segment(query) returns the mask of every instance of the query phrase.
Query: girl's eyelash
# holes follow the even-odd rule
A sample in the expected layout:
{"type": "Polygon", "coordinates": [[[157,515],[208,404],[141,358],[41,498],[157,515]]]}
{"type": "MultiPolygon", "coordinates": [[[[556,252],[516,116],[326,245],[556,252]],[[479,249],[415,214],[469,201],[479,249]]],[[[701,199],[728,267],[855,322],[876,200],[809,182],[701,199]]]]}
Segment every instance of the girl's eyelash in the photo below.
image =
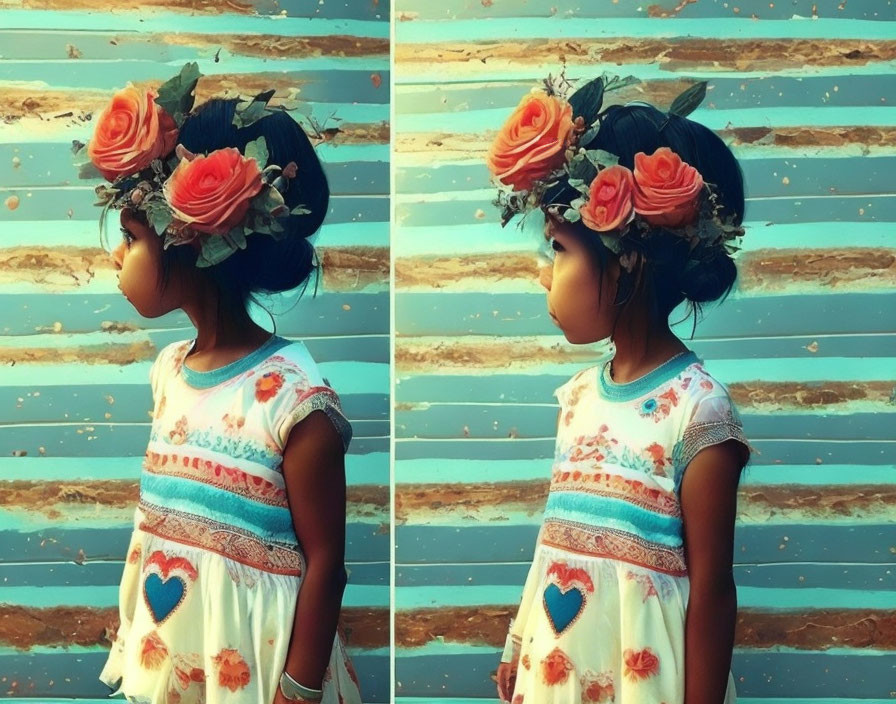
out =
{"type": "Polygon", "coordinates": [[[120,230],[125,240],[129,245],[135,239],[128,229],[122,226],[120,230]]]}

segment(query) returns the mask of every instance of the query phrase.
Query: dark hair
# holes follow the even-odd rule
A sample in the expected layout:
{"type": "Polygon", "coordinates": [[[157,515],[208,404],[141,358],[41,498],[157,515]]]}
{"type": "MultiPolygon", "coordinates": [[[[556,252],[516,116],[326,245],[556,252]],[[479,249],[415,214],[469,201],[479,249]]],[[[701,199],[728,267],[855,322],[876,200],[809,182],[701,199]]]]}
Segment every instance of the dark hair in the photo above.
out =
{"type": "MultiPolygon", "coordinates": [[[[633,170],[635,153],[644,152],[649,155],[661,147],[668,147],[699,172],[706,183],[714,185],[722,209],[719,215],[731,217],[736,225],[742,224],[745,205],[743,175],[739,163],[722,139],[706,126],[684,117],[667,115],[654,107],[640,104],[611,106],[603,113],[598,133],[589,143],[580,145],[590,150],[600,149],[617,155],[621,165],[633,170]]],[[[642,285],[650,292],[656,313],[666,319],[675,307],[687,299],[696,318],[701,304],[726,298],[736,281],[737,271],[733,260],[723,248],[698,246],[691,252],[686,241],[661,227],[656,227],[644,238],[631,238],[641,257],[643,265],[632,273],[622,270],[616,304],[625,304],[642,285]]],[[[600,239],[579,223],[573,230],[578,232],[603,269],[609,252],[600,239]]],[[[568,203],[580,194],[563,182],[545,196],[547,202],[568,203]]]]}
{"type": "MultiPolygon", "coordinates": [[[[310,214],[292,215],[277,220],[285,229],[285,237],[277,241],[267,234],[255,233],[246,238],[247,246],[207,270],[219,293],[219,306],[245,306],[259,294],[271,294],[305,286],[318,267],[314,247],[307,239],[319,229],[327,212],[329,197],[329,187],[321,164],[308,137],[296,121],[286,111],[275,112],[245,127],[239,128],[232,123],[238,101],[234,99],[212,99],[205,103],[185,121],[180,130],[178,142],[191,152],[199,154],[226,147],[235,147],[243,153],[248,143],[264,135],[269,153],[268,165],[286,166],[290,161],[298,165],[297,177],[290,180],[284,199],[290,211],[301,204],[310,214]]],[[[194,266],[198,251],[188,246],[170,246],[162,255],[162,286],[166,286],[175,261],[194,266]]]]}

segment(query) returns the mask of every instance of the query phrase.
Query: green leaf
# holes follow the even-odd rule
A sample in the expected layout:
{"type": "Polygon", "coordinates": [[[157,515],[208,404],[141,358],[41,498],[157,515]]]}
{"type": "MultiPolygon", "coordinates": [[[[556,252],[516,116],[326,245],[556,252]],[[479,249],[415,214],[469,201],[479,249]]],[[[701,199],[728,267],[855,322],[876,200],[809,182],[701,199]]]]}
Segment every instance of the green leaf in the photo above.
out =
{"type": "Polygon", "coordinates": [[[194,90],[201,75],[196,62],[191,62],[184,65],[179,74],[173,77],[160,86],[155,102],[163,108],[175,121],[178,126],[182,126],[186,115],[192,109],[195,99],[194,90]]]}
{"type": "Polygon", "coordinates": [[[573,208],[569,208],[564,211],[563,216],[568,222],[573,223],[577,222],[581,220],[581,215],[579,211],[573,208]]]}
{"type": "Polygon", "coordinates": [[[162,199],[152,199],[146,201],[143,210],[146,212],[149,223],[158,235],[163,235],[173,220],[173,213],[167,203],[162,199]]]}
{"type": "Polygon", "coordinates": [[[570,207],[576,210],[578,210],[587,203],[586,198],[575,198],[570,203],[570,207]]]}
{"type": "Polygon", "coordinates": [[[586,150],[586,156],[590,162],[596,166],[604,168],[618,164],[619,161],[619,157],[607,151],[598,149],[598,150],[586,150]]]}
{"type": "Polygon", "coordinates": [[[604,77],[602,76],[588,82],[571,95],[568,100],[573,109],[573,119],[581,116],[588,127],[596,121],[601,109],[604,90],[604,77]]]}
{"type": "Polygon", "coordinates": [[[312,211],[304,207],[304,205],[298,205],[290,211],[290,215],[300,215],[311,214],[312,211]]]}
{"type": "Polygon", "coordinates": [[[240,128],[246,127],[261,119],[269,114],[268,103],[275,93],[274,89],[258,94],[245,108],[237,108],[234,114],[232,124],[240,128]]]}
{"type": "Polygon", "coordinates": [[[585,154],[577,154],[570,162],[568,170],[570,178],[580,180],[589,185],[597,175],[597,169],[586,156],[585,154]]]}
{"type": "Polygon", "coordinates": [[[601,240],[606,247],[615,254],[620,254],[622,250],[620,243],[618,238],[612,235],[600,234],[601,240]]]}
{"type": "Polygon", "coordinates": [[[685,117],[696,109],[704,99],[706,93],[707,85],[707,81],[700,81],[690,87],[679,95],[673,102],[668,112],[677,115],[681,117],[685,117]]]}
{"type": "Polygon", "coordinates": [[[267,162],[269,157],[269,153],[265,137],[262,136],[251,142],[247,143],[245,150],[245,158],[253,158],[257,161],[259,169],[263,170],[267,166],[267,162]]]}

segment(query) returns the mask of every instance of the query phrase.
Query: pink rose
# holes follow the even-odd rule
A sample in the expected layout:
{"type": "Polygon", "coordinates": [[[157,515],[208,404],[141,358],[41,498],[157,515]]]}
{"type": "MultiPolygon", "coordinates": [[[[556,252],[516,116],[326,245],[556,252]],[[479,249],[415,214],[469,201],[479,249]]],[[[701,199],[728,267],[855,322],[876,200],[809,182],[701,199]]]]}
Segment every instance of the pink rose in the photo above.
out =
{"type": "Polygon", "coordinates": [[[590,185],[589,200],[580,210],[583,223],[590,229],[600,232],[604,232],[616,229],[630,221],[634,214],[632,200],[634,185],[632,172],[627,168],[617,164],[601,170],[590,185]]]}
{"type": "Polygon", "coordinates": [[[635,183],[634,208],[648,223],[659,226],[679,227],[693,223],[696,218],[699,204],[699,194],[704,185],[702,177],[695,168],[682,161],[679,156],[666,147],[660,147],[649,157],[643,152],[636,153],[634,161],[634,179],[635,183]]]}

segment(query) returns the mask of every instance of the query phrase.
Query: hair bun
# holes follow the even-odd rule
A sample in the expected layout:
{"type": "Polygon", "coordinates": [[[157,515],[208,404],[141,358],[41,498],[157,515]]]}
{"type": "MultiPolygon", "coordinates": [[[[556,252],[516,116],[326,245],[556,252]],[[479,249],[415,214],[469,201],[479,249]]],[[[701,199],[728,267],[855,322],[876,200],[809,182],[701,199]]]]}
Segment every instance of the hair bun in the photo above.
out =
{"type": "Polygon", "coordinates": [[[734,261],[722,247],[707,247],[700,245],[691,253],[691,257],[681,274],[679,280],[680,289],[686,299],[696,303],[703,303],[717,300],[723,296],[733,284],[737,276],[737,271],[734,261]]]}

